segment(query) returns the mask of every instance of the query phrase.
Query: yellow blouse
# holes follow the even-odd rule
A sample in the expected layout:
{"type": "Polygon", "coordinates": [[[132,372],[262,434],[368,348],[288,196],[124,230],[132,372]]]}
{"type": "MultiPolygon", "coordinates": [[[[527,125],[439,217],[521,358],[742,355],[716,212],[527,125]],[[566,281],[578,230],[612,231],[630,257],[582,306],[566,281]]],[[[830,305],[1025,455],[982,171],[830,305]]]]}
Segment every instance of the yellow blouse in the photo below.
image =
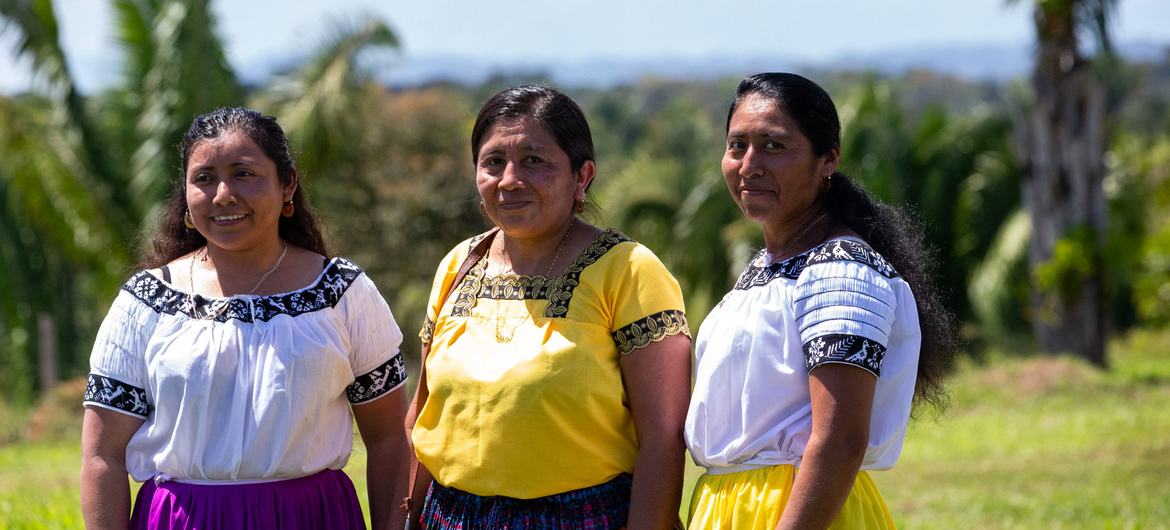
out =
{"type": "Polygon", "coordinates": [[[482,235],[460,244],[445,257],[436,275],[420,340],[432,343],[426,367],[429,397],[418,418],[412,437],[418,457],[439,483],[478,495],[534,498],[592,486],[633,471],[638,445],[618,362],[620,357],[673,334],[688,333],[680,287],[651,250],[610,229],[586,248],[561,277],[503,275],[486,276],[486,260],[481,260],[452,292],[441,309],[435,307],[441,291],[449,288],[460,265],[482,235]]]}

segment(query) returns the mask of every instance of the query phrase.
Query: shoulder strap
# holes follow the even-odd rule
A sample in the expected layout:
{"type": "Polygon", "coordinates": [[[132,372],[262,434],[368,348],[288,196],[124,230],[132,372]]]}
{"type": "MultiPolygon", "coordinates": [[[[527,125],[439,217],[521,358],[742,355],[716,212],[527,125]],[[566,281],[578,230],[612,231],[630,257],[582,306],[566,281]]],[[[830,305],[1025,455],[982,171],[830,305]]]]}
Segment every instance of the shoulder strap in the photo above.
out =
{"type": "Polygon", "coordinates": [[[161,269],[162,276],[163,281],[167,283],[171,283],[171,276],[170,271],[168,265],[162,265],[160,269],[161,269]]]}
{"type": "MultiPolygon", "coordinates": [[[[419,412],[429,396],[426,379],[426,361],[429,355],[430,343],[422,345],[420,355],[420,371],[415,394],[407,413],[404,425],[410,450],[410,459],[411,463],[409,477],[408,496],[403,499],[403,509],[408,512],[408,518],[417,517],[418,512],[413,505],[413,492],[418,475],[420,465],[414,452],[411,440],[411,434],[419,412]]],[[[474,246],[464,260],[448,288],[440,293],[436,307],[441,311],[444,304],[449,295],[462,281],[471,269],[486,255],[499,228],[492,228],[481,241],[474,246]]]]}

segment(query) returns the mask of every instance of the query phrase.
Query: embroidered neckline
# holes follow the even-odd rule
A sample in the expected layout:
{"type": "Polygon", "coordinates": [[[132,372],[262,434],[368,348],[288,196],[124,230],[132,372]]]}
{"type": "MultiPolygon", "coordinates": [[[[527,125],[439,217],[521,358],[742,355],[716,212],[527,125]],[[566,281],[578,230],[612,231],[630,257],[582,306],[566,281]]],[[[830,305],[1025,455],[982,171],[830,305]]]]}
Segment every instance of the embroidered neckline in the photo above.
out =
{"type": "MultiPolygon", "coordinates": [[[[507,274],[486,276],[487,259],[482,259],[471,269],[457,288],[456,295],[451,314],[455,316],[469,316],[478,298],[516,300],[550,300],[544,316],[551,318],[563,317],[567,312],[574,291],[580,283],[580,277],[584,269],[596,262],[611,249],[624,242],[633,241],[615,229],[609,228],[602,232],[583,250],[576,257],[563,274],[556,276],[507,274]]],[[[473,247],[484,235],[480,235],[468,242],[473,247]]]]}
{"type": "Polygon", "coordinates": [[[851,238],[835,238],[827,241],[802,253],[782,261],[761,266],[756,264],[767,254],[766,249],[761,249],[752,259],[735,284],[733,290],[743,290],[765,285],[778,278],[797,279],[807,266],[836,261],[854,261],[868,266],[888,278],[899,277],[897,271],[878,253],[866,244],[851,238]]]}
{"type": "Polygon", "coordinates": [[[345,258],[335,257],[309,286],[294,291],[269,295],[238,295],[222,298],[206,298],[199,295],[192,296],[146,271],[141,271],[130,278],[122,288],[158,313],[173,314],[183,314],[192,318],[206,318],[212,304],[222,304],[226,302],[227,306],[214,320],[218,322],[225,322],[233,318],[245,322],[266,321],[280,314],[295,316],[335,306],[354,280],[363,273],[362,269],[345,258]]]}

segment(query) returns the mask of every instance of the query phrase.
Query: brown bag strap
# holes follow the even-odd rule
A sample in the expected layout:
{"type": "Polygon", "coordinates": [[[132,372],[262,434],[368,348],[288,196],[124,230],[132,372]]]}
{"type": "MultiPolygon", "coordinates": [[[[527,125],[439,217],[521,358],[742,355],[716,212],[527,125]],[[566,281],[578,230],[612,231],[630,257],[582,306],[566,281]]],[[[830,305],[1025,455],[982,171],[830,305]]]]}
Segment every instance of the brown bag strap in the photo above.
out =
{"type": "MultiPolygon", "coordinates": [[[[420,464],[414,452],[410,434],[415,426],[419,412],[429,396],[426,381],[426,362],[430,348],[430,342],[422,345],[420,356],[420,372],[415,394],[408,411],[404,426],[407,434],[408,444],[411,450],[410,457],[411,463],[409,475],[409,484],[408,495],[403,500],[402,508],[407,511],[409,519],[414,517],[413,494],[414,484],[417,478],[420,464]]],[[[448,289],[440,293],[437,305],[437,312],[441,310],[451,292],[458,286],[473,267],[486,255],[495,236],[498,232],[498,228],[493,228],[486,233],[485,237],[473,247],[461,265],[448,289]]]]}

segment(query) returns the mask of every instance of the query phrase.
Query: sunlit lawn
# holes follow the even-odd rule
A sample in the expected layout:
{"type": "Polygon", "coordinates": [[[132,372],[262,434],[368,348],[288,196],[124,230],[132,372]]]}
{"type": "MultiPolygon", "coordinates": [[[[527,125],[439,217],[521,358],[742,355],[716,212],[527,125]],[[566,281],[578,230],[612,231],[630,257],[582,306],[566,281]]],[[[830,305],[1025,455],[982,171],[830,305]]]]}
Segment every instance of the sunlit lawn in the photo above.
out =
{"type": "MultiPolygon", "coordinates": [[[[951,382],[952,405],[940,419],[925,417],[912,426],[903,456],[895,470],[873,473],[901,528],[971,529],[1170,529],[1170,333],[1138,333],[1113,346],[1114,370],[1101,374],[1079,362],[1062,358],[1007,359],[984,367],[967,365],[951,382]]],[[[77,489],[78,441],[67,440],[36,444],[24,443],[0,447],[0,529],[81,528],[77,489]]],[[[359,444],[347,470],[361,492],[365,492],[364,452],[359,444]]],[[[690,466],[685,497],[700,472],[690,466]]]]}

